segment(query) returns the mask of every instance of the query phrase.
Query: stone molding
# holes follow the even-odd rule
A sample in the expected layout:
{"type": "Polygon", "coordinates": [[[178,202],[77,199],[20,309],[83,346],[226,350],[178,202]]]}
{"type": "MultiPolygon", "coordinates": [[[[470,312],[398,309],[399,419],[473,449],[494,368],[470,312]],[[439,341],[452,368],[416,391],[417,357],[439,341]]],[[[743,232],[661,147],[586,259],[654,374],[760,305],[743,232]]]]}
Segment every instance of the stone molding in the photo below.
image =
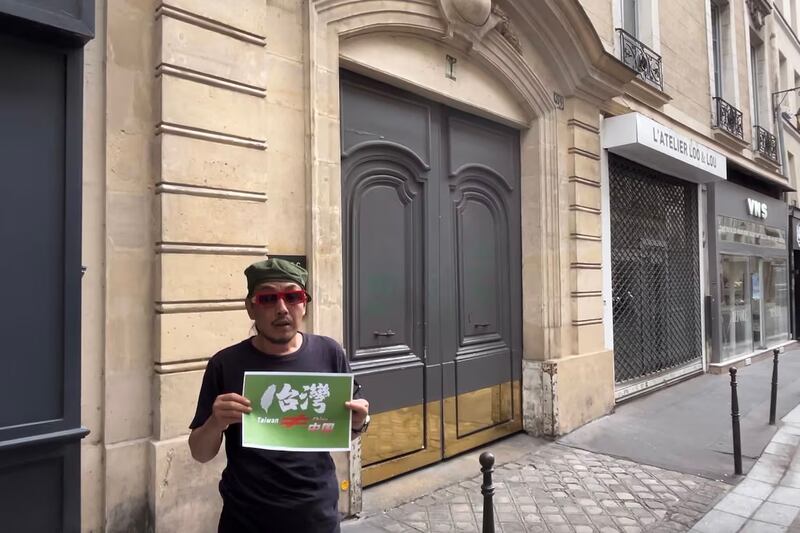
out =
{"type": "Polygon", "coordinates": [[[452,38],[457,34],[474,44],[481,41],[488,32],[496,29],[518,53],[522,52],[519,37],[513,29],[509,18],[498,4],[488,0],[439,0],[440,9],[445,20],[447,37],[452,38]]]}
{"type": "Polygon", "coordinates": [[[746,0],[747,5],[751,20],[755,28],[760,30],[763,26],[765,21],[765,17],[769,15],[772,11],[772,7],[767,0],[746,0]]]}

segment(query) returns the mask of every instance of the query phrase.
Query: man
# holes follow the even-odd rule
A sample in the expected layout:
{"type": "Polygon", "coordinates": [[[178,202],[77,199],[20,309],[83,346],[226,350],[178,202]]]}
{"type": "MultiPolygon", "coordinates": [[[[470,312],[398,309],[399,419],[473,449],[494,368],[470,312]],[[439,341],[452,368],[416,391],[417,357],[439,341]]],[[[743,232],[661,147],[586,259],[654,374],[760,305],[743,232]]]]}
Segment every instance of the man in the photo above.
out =
{"type": "MultiPolygon", "coordinates": [[[[270,259],[252,265],[245,270],[248,291],[245,303],[248,314],[255,324],[256,335],[221,351],[211,358],[205,371],[189,441],[192,456],[199,462],[208,462],[218,454],[224,433],[227,462],[219,487],[224,502],[218,529],[220,533],[263,533],[267,532],[330,533],[339,531],[338,487],[333,460],[328,452],[280,452],[242,447],[242,414],[252,412],[250,402],[241,395],[244,371],[308,372],[343,373],[351,372],[341,345],[329,338],[305,333],[299,329],[305,316],[308,297],[306,290],[308,272],[293,263],[279,259],[270,259]]],[[[366,430],[369,422],[367,400],[355,399],[345,403],[352,412],[352,430],[354,435],[366,430]]]]}

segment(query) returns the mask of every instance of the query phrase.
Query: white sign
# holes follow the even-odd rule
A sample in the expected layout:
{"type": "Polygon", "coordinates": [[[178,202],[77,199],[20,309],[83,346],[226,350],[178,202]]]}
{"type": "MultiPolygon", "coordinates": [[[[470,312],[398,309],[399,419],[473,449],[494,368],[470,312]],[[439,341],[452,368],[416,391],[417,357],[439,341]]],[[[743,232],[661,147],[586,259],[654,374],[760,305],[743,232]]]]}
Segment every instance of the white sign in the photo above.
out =
{"type": "Polygon", "coordinates": [[[700,142],[679,133],[639,113],[631,113],[603,120],[603,147],[610,151],[654,169],[692,182],[703,183],[725,180],[727,176],[727,161],[725,156],[700,142]]]}
{"type": "Polygon", "coordinates": [[[748,211],[749,215],[763,219],[766,219],[768,215],[768,209],[767,204],[747,197],[747,201],[748,211]]]}

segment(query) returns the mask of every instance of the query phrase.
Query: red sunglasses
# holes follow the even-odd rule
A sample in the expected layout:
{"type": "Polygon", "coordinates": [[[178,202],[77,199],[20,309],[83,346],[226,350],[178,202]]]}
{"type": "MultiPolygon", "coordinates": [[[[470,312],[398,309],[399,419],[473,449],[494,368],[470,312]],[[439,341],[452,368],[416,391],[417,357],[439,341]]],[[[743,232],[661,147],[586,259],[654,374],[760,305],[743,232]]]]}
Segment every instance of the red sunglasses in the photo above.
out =
{"type": "Polygon", "coordinates": [[[276,305],[279,299],[284,301],[286,305],[299,305],[299,304],[308,302],[308,297],[305,291],[301,290],[291,290],[293,291],[277,292],[258,292],[253,296],[251,301],[256,305],[267,306],[271,306],[276,305]]]}

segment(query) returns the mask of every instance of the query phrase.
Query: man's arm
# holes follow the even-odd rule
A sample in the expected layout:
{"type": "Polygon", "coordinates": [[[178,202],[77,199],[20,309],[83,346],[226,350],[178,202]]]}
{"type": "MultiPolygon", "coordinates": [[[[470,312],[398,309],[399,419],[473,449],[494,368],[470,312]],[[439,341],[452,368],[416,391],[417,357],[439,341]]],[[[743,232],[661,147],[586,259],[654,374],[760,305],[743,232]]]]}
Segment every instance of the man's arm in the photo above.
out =
{"type": "Polygon", "coordinates": [[[250,401],[239,394],[233,393],[218,395],[213,404],[212,413],[202,425],[192,430],[188,440],[192,456],[196,460],[202,463],[212,460],[217,454],[220,448],[222,440],[222,434],[231,423],[241,423],[242,414],[251,412],[250,401]]]}
{"type": "Polygon", "coordinates": [[[219,428],[210,416],[209,419],[201,426],[192,430],[189,437],[189,445],[191,452],[193,458],[202,463],[212,460],[217,454],[220,448],[224,429],[219,428]]]}

